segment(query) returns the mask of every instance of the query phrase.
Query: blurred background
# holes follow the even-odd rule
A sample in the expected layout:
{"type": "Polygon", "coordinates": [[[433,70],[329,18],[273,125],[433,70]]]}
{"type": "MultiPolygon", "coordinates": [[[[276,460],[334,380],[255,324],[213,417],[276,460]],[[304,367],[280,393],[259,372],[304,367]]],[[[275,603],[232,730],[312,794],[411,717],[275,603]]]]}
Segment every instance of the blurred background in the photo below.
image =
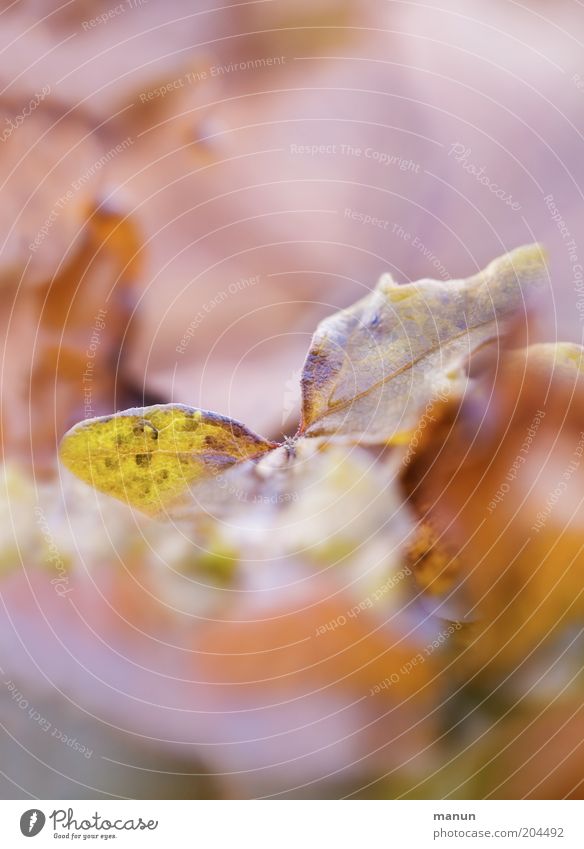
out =
{"type": "Polygon", "coordinates": [[[239,502],[233,518],[209,517],[194,529],[151,521],[66,477],[55,459],[58,440],[75,421],[146,403],[181,402],[232,416],[273,440],[294,434],[298,423],[302,363],[318,320],[366,295],[387,270],[399,281],[467,277],[516,246],[540,240],[549,252],[550,282],[538,301],[537,340],[581,342],[584,313],[582,186],[584,175],[584,10],[578,0],[426,0],[255,0],[239,3],[159,0],[14,0],[0,3],[0,268],[2,333],[0,539],[0,795],[5,798],[467,797],[582,796],[584,780],[580,620],[571,621],[520,680],[508,681],[517,661],[464,684],[445,675],[432,650],[390,687],[380,685],[436,639],[399,552],[407,525],[398,496],[364,451],[315,464],[286,513],[239,502]]]}

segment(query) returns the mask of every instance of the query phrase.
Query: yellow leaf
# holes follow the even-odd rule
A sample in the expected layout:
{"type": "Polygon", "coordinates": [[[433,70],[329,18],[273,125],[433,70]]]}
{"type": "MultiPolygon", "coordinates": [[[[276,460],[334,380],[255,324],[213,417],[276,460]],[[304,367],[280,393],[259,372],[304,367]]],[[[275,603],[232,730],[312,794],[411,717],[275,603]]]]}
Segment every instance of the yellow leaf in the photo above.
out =
{"type": "Polygon", "coordinates": [[[95,488],[139,508],[152,515],[168,510],[188,494],[190,486],[213,475],[217,475],[239,462],[259,456],[276,447],[234,420],[187,406],[176,404],[130,409],[115,415],[87,420],[74,426],[64,437],[60,449],[60,460],[71,472],[95,488]]]}
{"type": "Polygon", "coordinates": [[[369,444],[402,443],[417,422],[419,409],[431,399],[449,390],[451,378],[445,373],[449,366],[491,337],[498,335],[501,320],[522,304],[532,288],[548,279],[540,246],[532,245],[518,249],[494,261],[482,272],[467,279],[446,281],[425,280],[405,285],[397,285],[389,275],[384,275],[372,293],[354,305],[324,320],[315,333],[302,375],[303,409],[301,432],[307,436],[347,436],[369,444]]]}

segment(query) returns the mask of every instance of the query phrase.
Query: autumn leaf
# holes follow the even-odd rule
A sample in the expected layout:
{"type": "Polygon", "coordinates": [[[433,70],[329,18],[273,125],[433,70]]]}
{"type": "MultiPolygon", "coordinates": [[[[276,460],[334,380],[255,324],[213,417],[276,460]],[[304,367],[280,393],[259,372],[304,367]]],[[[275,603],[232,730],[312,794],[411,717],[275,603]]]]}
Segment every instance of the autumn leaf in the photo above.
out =
{"type": "MultiPolygon", "coordinates": [[[[357,442],[382,444],[401,441],[416,422],[419,409],[432,398],[438,387],[448,387],[459,378],[445,373],[446,367],[497,333],[500,319],[508,314],[524,297],[523,288],[529,289],[543,277],[544,268],[540,248],[523,248],[492,263],[483,273],[462,281],[442,282],[427,280],[401,287],[386,277],[368,298],[323,322],[315,335],[302,377],[303,419],[297,439],[292,441],[291,455],[298,449],[298,441],[322,436],[350,437],[357,442]]],[[[64,437],[60,460],[86,482],[152,514],[179,502],[190,487],[239,462],[268,452],[279,446],[250,433],[242,424],[194,409],[189,415],[202,417],[194,438],[177,440],[164,434],[160,442],[156,421],[138,446],[131,430],[142,420],[151,421],[151,411],[133,409],[119,415],[82,424],[64,437]]],[[[185,408],[170,406],[166,409],[170,421],[185,432],[185,408]]],[[[164,424],[165,407],[157,407],[156,420],[164,424]]]]}
{"type": "Polygon", "coordinates": [[[425,280],[400,286],[388,275],[384,275],[373,292],[353,306],[324,320],[315,333],[302,376],[303,403],[301,432],[307,436],[344,436],[368,443],[402,443],[416,424],[420,408],[429,400],[450,389],[450,381],[445,373],[449,366],[486,340],[499,334],[502,320],[516,309],[546,277],[545,263],[539,245],[520,248],[492,262],[483,272],[464,280],[439,281],[425,280]]]}
{"type": "Polygon", "coordinates": [[[128,329],[137,278],[141,240],[132,217],[111,204],[89,207],[85,212],[87,219],[67,259],[58,274],[24,293],[18,300],[15,310],[19,320],[7,333],[10,345],[22,344],[22,354],[8,363],[6,368],[12,382],[28,389],[12,396],[3,408],[4,452],[33,465],[36,475],[53,475],[55,468],[55,448],[66,430],[83,415],[94,416],[110,412],[118,396],[124,397],[124,405],[137,401],[134,393],[130,393],[121,356],[123,345],[131,333],[128,329]]]}
{"type": "Polygon", "coordinates": [[[189,491],[189,487],[242,461],[257,457],[271,450],[275,445],[254,434],[243,425],[228,418],[182,405],[159,405],[147,408],[131,409],[112,416],[101,417],[82,422],[69,431],[62,443],[60,454],[61,461],[77,476],[97,489],[129,503],[149,514],[155,514],[167,510],[189,491]]]}
{"type": "Polygon", "coordinates": [[[576,344],[539,344],[521,351],[504,352],[498,368],[495,356],[470,382],[465,396],[436,404],[429,424],[404,468],[404,491],[422,524],[412,569],[423,587],[439,594],[448,594],[460,604],[462,613],[475,623],[475,635],[463,657],[463,666],[475,670],[509,670],[584,613],[584,578],[582,548],[584,541],[584,435],[582,413],[584,402],[584,350],[576,344]]]}

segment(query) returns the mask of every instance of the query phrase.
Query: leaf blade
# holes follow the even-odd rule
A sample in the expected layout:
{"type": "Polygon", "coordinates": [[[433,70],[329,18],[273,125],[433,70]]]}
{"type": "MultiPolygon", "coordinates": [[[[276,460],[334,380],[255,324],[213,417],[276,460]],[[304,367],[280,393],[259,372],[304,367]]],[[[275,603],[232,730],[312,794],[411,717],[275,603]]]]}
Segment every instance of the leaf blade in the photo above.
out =
{"type": "Polygon", "coordinates": [[[63,438],[60,448],[60,461],[75,475],[96,489],[128,503],[150,515],[156,515],[170,509],[189,493],[190,487],[239,463],[262,455],[276,446],[235,420],[210,412],[178,404],[168,404],[142,408],[133,408],[114,414],[77,423],[63,438]]]}
{"type": "Polygon", "coordinates": [[[387,275],[383,276],[374,291],[356,304],[324,320],[315,333],[302,375],[302,420],[300,433],[306,436],[347,436],[370,444],[403,442],[404,436],[415,426],[420,406],[449,387],[448,367],[476,347],[499,333],[499,323],[524,301],[526,292],[546,280],[545,264],[540,246],[534,245],[521,248],[494,261],[483,271],[467,279],[447,281],[422,280],[412,284],[398,285],[387,275]]]}

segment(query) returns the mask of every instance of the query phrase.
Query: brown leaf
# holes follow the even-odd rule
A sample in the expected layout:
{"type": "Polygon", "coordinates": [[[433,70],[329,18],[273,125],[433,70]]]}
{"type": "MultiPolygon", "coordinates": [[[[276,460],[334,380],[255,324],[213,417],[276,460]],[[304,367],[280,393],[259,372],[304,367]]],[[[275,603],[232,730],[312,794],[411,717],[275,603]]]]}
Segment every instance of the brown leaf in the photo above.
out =
{"type": "MultiPolygon", "coordinates": [[[[20,307],[27,310],[30,352],[11,365],[24,377],[27,366],[26,390],[22,395],[18,419],[13,419],[9,446],[34,463],[37,472],[54,469],[58,440],[75,419],[92,417],[110,411],[116,404],[117,394],[125,401],[123,377],[119,376],[119,355],[125,338],[132,305],[131,290],[137,277],[140,240],[132,220],[121,211],[106,207],[92,208],[87,211],[87,221],[77,241],[75,249],[58,274],[20,299],[20,307]],[[29,366],[26,356],[33,360],[29,366]]],[[[14,335],[10,340],[12,345],[18,344],[14,335]]]]}

